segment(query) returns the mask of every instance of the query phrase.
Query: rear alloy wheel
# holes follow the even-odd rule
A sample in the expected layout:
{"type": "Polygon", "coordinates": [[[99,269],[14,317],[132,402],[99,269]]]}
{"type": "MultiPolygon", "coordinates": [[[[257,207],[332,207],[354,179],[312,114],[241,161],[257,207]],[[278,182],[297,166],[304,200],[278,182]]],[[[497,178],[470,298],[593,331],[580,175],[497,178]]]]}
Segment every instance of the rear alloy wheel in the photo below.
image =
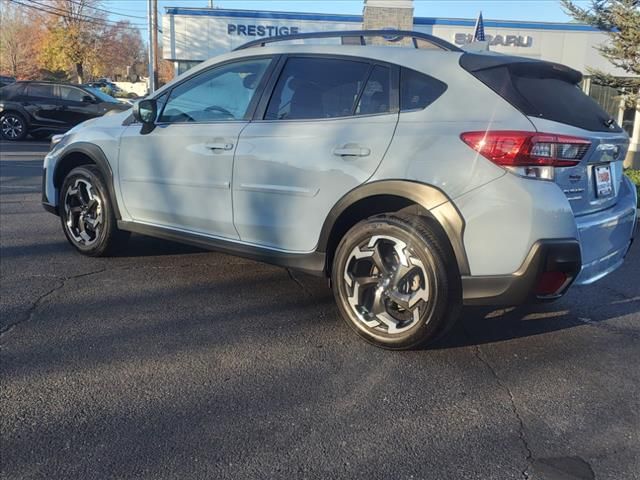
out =
{"type": "Polygon", "coordinates": [[[23,117],[17,113],[9,112],[4,114],[0,118],[0,135],[6,140],[16,141],[21,140],[27,136],[27,126],[23,117]]]}
{"type": "Polygon", "coordinates": [[[336,299],[343,317],[358,334],[370,342],[382,347],[392,349],[408,349],[424,345],[448,329],[458,316],[461,302],[459,275],[440,238],[431,231],[427,223],[418,216],[386,215],[369,219],[359,223],[347,233],[338,247],[333,266],[332,277],[336,299]]]}
{"type": "Polygon", "coordinates": [[[90,256],[102,256],[110,253],[128,238],[128,234],[117,229],[115,215],[108,195],[106,186],[99,170],[94,166],[88,165],[75,168],[66,177],[60,193],[60,215],[63,229],[70,243],[83,254],[90,256]]]}

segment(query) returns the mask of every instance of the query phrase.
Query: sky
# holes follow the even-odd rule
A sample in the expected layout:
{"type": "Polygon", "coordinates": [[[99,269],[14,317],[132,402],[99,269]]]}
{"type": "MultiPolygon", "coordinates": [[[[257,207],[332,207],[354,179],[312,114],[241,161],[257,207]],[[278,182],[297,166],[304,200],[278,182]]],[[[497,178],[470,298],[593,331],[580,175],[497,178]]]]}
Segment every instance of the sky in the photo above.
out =
{"type": "MultiPolygon", "coordinates": [[[[414,16],[427,17],[476,18],[481,9],[484,19],[541,21],[556,22],[567,22],[571,20],[563,11],[558,0],[414,0],[414,16]]],[[[214,0],[214,5],[219,8],[323,13],[350,14],[362,14],[363,0],[214,0]]],[[[147,0],[104,0],[103,8],[120,14],[111,14],[110,19],[115,20],[126,19],[137,25],[144,25],[146,16],[147,0]]],[[[158,0],[159,14],[163,13],[165,7],[207,7],[210,0],[158,0]]],[[[585,7],[589,2],[585,0],[575,2],[585,7]]]]}

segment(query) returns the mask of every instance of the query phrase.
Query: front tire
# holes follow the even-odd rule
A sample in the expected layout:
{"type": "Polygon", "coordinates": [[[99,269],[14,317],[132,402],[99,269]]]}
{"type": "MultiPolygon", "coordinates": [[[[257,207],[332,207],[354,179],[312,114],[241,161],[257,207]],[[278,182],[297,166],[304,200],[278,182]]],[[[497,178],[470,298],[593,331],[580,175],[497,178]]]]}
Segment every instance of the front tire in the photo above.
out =
{"type": "Polygon", "coordinates": [[[18,141],[24,139],[28,132],[28,126],[23,116],[15,112],[7,112],[0,116],[0,135],[3,139],[11,141],[18,141]]]}
{"type": "Polygon", "coordinates": [[[60,193],[59,209],[62,226],[69,243],[81,253],[88,256],[106,256],[113,253],[123,245],[128,237],[128,232],[118,231],[114,210],[109,197],[107,187],[99,169],[92,165],[84,165],[71,170],[64,180],[60,193]]]}
{"type": "Polygon", "coordinates": [[[402,214],[374,216],[357,224],[344,236],[337,248],[332,270],[332,282],[335,298],[342,317],[357,334],[369,342],[383,348],[398,350],[418,348],[434,341],[450,329],[459,316],[461,305],[461,283],[455,260],[444,240],[422,217],[402,214]]]}

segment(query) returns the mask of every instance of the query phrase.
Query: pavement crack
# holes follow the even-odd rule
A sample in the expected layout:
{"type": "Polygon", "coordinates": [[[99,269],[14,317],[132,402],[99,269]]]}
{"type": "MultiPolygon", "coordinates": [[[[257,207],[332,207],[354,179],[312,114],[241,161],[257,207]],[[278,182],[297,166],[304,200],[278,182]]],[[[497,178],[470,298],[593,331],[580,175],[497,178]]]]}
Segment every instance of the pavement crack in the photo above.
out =
{"type": "Polygon", "coordinates": [[[474,348],[474,356],[490,371],[496,382],[509,396],[511,409],[517,420],[518,424],[518,436],[525,452],[527,465],[521,473],[525,480],[529,480],[529,470],[534,460],[532,452],[526,437],[525,428],[524,423],[517,407],[515,398],[511,390],[506,383],[502,380],[493,366],[483,354],[479,346],[475,344],[474,348]]]}
{"type": "Polygon", "coordinates": [[[38,308],[45,300],[56,292],[64,288],[68,281],[76,279],[90,276],[102,273],[106,271],[106,267],[101,268],[101,269],[80,274],[62,277],[51,277],[59,283],[48,290],[37,298],[31,305],[25,314],[22,318],[1,328],[0,329],[0,337],[4,336],[10,332],[19,325],[30,321],[34,316],[38,308]]]}
{"type": "Polygon", "coordinates": [[[286,270],[291,280],[299,286],[307,296],[313,296],[313,293],[296,277],[293,273],[291,269],[287,268],[286,270]]]}

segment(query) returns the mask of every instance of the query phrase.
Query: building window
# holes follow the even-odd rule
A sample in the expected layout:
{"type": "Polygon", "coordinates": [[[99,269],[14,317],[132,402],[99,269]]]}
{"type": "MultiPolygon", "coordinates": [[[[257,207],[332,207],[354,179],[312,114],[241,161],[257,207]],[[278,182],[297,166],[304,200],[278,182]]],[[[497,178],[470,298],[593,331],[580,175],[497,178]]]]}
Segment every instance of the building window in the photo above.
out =
{"type": "Polygon", "coordinates": [[[200,61],[177,61],[176,75],[180,75],[185,72],[201,63],[200,61]]]}

